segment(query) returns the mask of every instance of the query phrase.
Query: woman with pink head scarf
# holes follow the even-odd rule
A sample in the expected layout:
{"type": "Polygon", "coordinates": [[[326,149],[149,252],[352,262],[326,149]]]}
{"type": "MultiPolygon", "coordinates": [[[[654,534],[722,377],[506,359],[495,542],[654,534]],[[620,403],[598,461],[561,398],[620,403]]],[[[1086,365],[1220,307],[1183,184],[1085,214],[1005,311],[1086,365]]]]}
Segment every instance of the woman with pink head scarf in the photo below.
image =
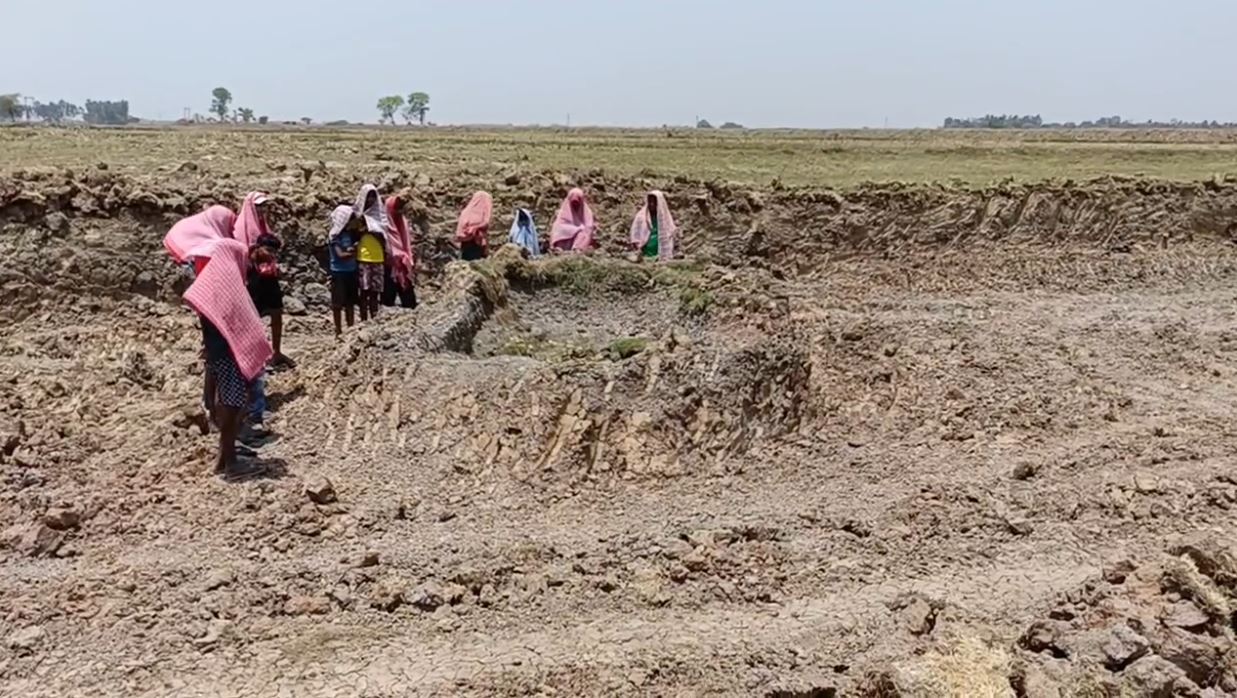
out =
{"type": "Polygon", "coordinates": [[[208,257],[206,253],[218,240],[231,238],[237,215],[225,206],[213,205],[202,212],[179,221],[169,230],[164,239],[164,245],[172,259],[178,264],[194,264],[195,272],[200,272],[208,257]]]}
{"type": "MultiPolygon", "coordinates": [[[[280,284],[279,253],[282,247],[281,239],[271,230],[267,215],[267,207],[272,198],[264,192],[252,191],[245,196],[233,232],[233,238],[242,243],[248,251],[250,261],[248,273],[250,295],[261,317],[270,317],[272,343],[274,347],[273,365],[293,367],[295,362],[282,353],[282,314],[284,307],[283,292],[280,284]]],[[[266,405],[263,392],[259,389],[253,416],[255,422],[259,422],[266,405]]]]}
{"type": "Polygon", "coordinates": [[[656,258],[662,261],[673,260],[678,229],[670,212],[664,193],[660,191],[651,191],[646,198],[645,205],[637,212],[632,224],[630,242],[641,258],[656,258]]]}
{"type": "Polygon", "coordinates": [[[415,308],[417,303],[414,288],[416,265],[415,253],[407,221],[403,213],[405,202],[404,197],[399,194],[386,198],[385,203],[390,259],[386,266],[389,279],[384,279],[382,303],[387,306],[394,306],[397,296],[402,307],[415,308]]]}
{"type": "Polygon", "coordinates": [[[246,290],[246,276],[249,262],[246,247],[237,240],[224,239],[216,241],[205,254],[210,260],[184,295],[184,300],[199,314],[202,327],[207,377],[207,406],[220,430],[220,452],[216,467],[217,472],[236,474],[236,441],[245,409],[256,382],[273,352],[256,309],[246,290]]]}
{"type": "Polygon", "coordinates": [[[573,188],[562,203],[551,228],[550,245],[552,250],[558,252],[584,252],[593,248],[596,229],[595,219],[581,188],[573,188]]]}
{"type": "Polygon", "coordinates": [[[457,225],[455,240],[460,250],[461,259],[467,261],[483,259],[488,253],[488,231],[492,216],[493,197],[487,192],[478,190],[472,197],[460,215],[457,225]]]}
{"type": "Polygon", "coordinates": [[[269,198],[265,193],[256,191],[246,194],[234,227],[233,237],[245,245],[247,250],[257,245],[260,237],[271,234],[263,207],[268,203],[269,198]]]}

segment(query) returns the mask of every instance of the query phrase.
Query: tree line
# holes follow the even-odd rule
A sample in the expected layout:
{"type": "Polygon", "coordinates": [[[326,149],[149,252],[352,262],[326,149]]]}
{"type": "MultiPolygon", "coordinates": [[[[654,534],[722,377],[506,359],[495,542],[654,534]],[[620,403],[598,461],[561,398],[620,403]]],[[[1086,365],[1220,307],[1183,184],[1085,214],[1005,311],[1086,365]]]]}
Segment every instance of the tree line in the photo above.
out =
{"type": "MultiPolygon", "coordinates": [[[[737,130],[746,128],[742,125],[734,122],[728,121],[716,128],[728,130],[737,130]]],[[[711,129],[715,128],[707,119],[697,119],[696,128],[701,129],[711,129]]]]}
{"type": "Polygon", "coordinates": [[[394,124],[397,112],[409,125],[416,119],[421,126],[425,126],[426,116],[430,109],[430,96],[423,92],[413,92],[406,98],[401,95],[390,95],[379,98],[376,107],[380,115],[380,123],[387,123],[394,124]]]}
{"type": "Polygon", "coordinates": [[[0,121],[14,122],[21,120],[30,121],[36,118],[48,123],[58,124],[68,120],[74,120],[80,117],[86,123],[100,125],[123,125],[137,120],[129,115],[129,104],[127,100],[86,100],[84,107],[62,99],[52,102],[44,102],[15,93],[0,95],[0,121]]]}
{"type": "Polygon", "coordinates": [[[1228,122],[1206,121],[1191,122],[1174,119],[1166,122],[1149,120],[1144,122],[1127,121],[1118,116],[1108,116],[1080,122],[1045,122],[1039,114],[1031,115],[988,114],[981,117],[965,118],[947,117],[942,124],[944,129],[1041,129],[1110,128],[1157,128],[1192,129],[1236,128],[1237,123],[1228,122]]]}

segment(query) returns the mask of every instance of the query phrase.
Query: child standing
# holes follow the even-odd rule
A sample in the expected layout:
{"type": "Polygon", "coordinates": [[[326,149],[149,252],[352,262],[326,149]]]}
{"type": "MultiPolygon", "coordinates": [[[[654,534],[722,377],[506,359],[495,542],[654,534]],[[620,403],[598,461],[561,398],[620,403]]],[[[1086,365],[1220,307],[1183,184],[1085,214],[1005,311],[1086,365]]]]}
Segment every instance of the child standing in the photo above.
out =
{"type": "Polygon", "coordinates": [[[357,245],[358,276],[360,295],[360,318],[364,321],[376,316],[383,289],[385,260],[386,230],[385,211],[376,187],[370,183],[362,187],[354,208],[355,213],[366,224],[357,245]]]}
{"type": "Polygon", "coordinates": [[[357,250],[358,240],[356,220],[351,206],[339,206],[331,213],[331,227],[328,239],[329,269],[331,285],[331,296],[332,312],[336,337],[342,334],[341,313],[345,316],[348,328],[354,325],[354,307],[358,302],[358,289],[359,291],[357,250]]]}

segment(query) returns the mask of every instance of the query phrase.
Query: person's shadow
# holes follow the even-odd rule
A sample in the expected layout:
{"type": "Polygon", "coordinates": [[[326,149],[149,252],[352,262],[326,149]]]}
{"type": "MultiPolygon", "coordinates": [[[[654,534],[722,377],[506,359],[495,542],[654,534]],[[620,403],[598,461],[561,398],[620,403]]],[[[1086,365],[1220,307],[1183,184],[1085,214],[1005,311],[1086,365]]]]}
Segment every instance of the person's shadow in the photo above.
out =
{"type": "Polygon", "coordinates": [[[288,391],[270,393],[267,397],[268,409],[273,413],[278,411],[278,409],[299,399],[305,396],[306,392],[303,386],[299,385],[288,391]]]}
{"type": "Polygon", "coordinates": [[[224,473],[221,477],[225,482],[235,484],[263,480],[275,480],[285,478],[288,474],[288,464],[283,458],[265,458],[258,456],[250,458],[243,457],[240,459],[243,467],[232,473],[224,473]]]}

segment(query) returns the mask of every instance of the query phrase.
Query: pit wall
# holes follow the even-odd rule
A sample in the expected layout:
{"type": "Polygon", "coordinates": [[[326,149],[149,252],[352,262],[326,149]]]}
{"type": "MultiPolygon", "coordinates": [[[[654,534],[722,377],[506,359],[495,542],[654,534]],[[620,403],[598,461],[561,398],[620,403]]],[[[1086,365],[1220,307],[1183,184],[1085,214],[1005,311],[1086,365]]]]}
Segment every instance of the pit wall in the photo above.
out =
{"type": "Polygon", "coordinates": [[[422,281],[434,279],[451,258],[455,216],[474,190],[486,187],[496,198],[491,243],[503,241],[515,207],[532,207],[544,236],[561,199],[573,185],[585,188],[602,227],[598,238],[605,253],[624,253],[631,219],[647,189],[664,189],[682,231],[680,249],[698,259],[736,266],[764,266],[793,273],[807,272],[830,261],[857,255],[895,256],[982,243],[1083,247],[1118,250],[1167,248],[1200,240],[1231,238],[1237,216],[1237,178],[1191,183],[1122,178],[1078,182],[1010,183],[980,189],[894,184],[870,185],[847,191],[770,186],[758,188],[680,178],[671,182],[611,177],[600,171],[570,175],[555,172],[515,173],[498,182],[463,175],[439,181],[398,168],[370,171],[306,166],[275,168],[271,176],[243,182],[188,166],[157,176],[133,176],[104,169],[24,171],[0,178],[0,282],[12,299],[16,285],[59,286],[90,293],[136,293],[171,296],[178,292],[176,276],[161,247],[162,236],[175,220],[217,202],[235,206],[251,187],[273,192],[275,227],[289,245],[285,268],[292,295],[304,298],[307,284],[322,282],[322,274],[310,252],[325,239],[327,215],[334,206],[351,201],[361,181],[376,181],[385,192],[400,192],[410,200],[409,216],[421,236],[422,281]]]}

